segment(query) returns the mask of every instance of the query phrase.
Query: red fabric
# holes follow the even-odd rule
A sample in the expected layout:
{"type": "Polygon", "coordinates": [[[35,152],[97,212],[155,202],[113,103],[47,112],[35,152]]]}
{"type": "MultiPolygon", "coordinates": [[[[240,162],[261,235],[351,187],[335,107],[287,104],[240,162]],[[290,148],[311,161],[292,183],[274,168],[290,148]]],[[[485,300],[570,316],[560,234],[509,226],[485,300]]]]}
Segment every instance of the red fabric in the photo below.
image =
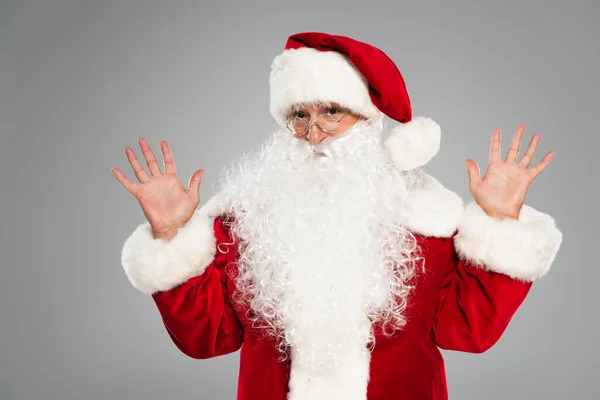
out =
{"type": "Polygon", "coordinates": [[[389,117],[401,123],[409,122],[412,118],[412,113],[410,100],[403,77],[395,64],[383,51],[369,44],[347,37],[318,32],[304,32],[290,36],[283,50],[307,47],[322,51],[337,51],[347,56],[369,83],[369,91],[372,102],[378,109],[389,117]]]}
{"type": "MultiPolygon", "coordinates": [[[[425,272],[415,277],[416,289],[409,301],[407,312],[408,323],[403,330],[391,338],[382,336],[376,326],[376,345],[372,353],[367,396],[368,400],[448,400],[445,367],[439,348],[476,353],[485,351],[496,343],[531,288],[531,283],[514,280],[504,275],[491,272],[458,258],[453,246],[453,238],[428,238],[417,236],[426,262],[425,272]]],[[[218,251],[214,261],[201,276],[197,276],[168,291],[152,294],[169,334],[179,349],[190,357],[209,358],[233,352],[241,348],[237,400],[285,400],[290,369],[289,362],[278,363],[276,348],[248,325],[243,310],[236,310],[228,300],[234,289],[236,249],[220,216],[214,226],[218,247],[227,254],[218,251]]]]}

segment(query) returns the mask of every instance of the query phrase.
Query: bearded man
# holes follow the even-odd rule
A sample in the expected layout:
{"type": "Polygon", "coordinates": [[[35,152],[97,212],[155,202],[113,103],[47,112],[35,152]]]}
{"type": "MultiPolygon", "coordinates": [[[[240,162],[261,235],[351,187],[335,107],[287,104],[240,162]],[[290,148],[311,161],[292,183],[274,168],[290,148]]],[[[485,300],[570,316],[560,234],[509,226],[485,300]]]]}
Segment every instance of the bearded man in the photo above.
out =
{"type": "Polygon", "coordinates": [[[197,210],[202,169],[192,174],[188,190],[180,184],[168,144],[160,143],[166,170],[162,174],[146,141],[139,141],[152,177],[148,177],[129,147],[126,154],[141,184],[134,184],[115,168],[115,176],[139,201],[148,220],[135,229],[123,246],[122,265],[133,286],[152,296],[174,345],[190,357],[203,359],[240,351],[239,400],[334,400],[447,399],[446,375],[440,349],[482,353],[496,343],[530,290],[533,281],[547,273],[563,239],[552,217],[523,204],[529,185],[549,163],[555,152],[550,152],[536,165],[529,168],[540,138],[535,134],[522,160],[516,162],[524,127],[518,127],[505,160],[500,159],[500,131],[492,135],[488,169],[482,179],[473,160],[467,160],[472,201],[464,208],[462,199],[421,169],[439,150],[440,128],[431,118],[413,117],[404,81],[395,64],[378,48],[346,37],[313,32],[292,35],[272,65],[270,81],[270,111],[280,126],[263,147],[239,160],[224,178],[219,193],[197,210]],[[384,114],[400,123],[383,139],[384,114]]]}

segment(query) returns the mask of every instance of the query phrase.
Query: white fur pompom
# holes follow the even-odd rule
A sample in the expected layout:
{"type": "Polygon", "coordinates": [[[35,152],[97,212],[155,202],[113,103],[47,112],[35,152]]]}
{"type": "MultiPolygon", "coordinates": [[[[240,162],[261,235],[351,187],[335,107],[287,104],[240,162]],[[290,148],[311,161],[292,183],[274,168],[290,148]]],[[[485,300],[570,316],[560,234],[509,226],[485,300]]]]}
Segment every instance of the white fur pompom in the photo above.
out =
{"type": "Polygon", "coordinates": [[[424,165],[430,161],[439,151],[441,138],[441,128],[436,122],[429,118],[425,117],[414,117],[410,122],[394,127],[387,138],[384,143],[384,147],[393,164],[402,170],[411,170],[424,165]]]}

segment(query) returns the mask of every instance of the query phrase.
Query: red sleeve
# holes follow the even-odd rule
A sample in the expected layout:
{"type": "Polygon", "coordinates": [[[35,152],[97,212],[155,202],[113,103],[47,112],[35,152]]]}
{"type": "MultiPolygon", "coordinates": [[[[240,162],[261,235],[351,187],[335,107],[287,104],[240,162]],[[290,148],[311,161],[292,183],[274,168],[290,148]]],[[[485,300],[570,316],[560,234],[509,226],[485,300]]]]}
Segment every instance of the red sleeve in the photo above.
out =
{"type": "Polygon", "coordinates": [[[548,272],[562,241],[562,234],[551,216],[526,205],[522,206],[518,219],[496,219],[486,214],[476,202],[471,202],[465,209],[452,236],[445,242],[448,246],[447,263],[442,281],[439,300],[432,331],[433,340],[443,349],[471,352],[484,352],[498,341],[515,313],[526,297],[534,281],[548,272]]]}
{"type": "Polygon", "coordinates": [[[223,355],[237,351],[241,347],[243,340],[243,328],[230,302],[230,296],[232,288],[227,273],[227,264],[235,261],[233,258],[235,253],[230,236],[223,223],[223,218],[215,218],[214,231],[217,245],[214,259],[202,274],[191,278],[177,286],[168,290],[152,293],[152,297],[162,317],[163,322],[172,340],[181,351],[190,357],[202,359],[223,355]]]}
{"type": "Polygon", "coordinates": [[[498,341],[513,316],[526,297],[532,285],[532,281],[523,281],[514,279],[506,275],[487,270],[483,266],[473,264],[460,258],[453,248],[454,238],[448,241],[452,247],[442,282],[438,307],[435,317],[432,331],[433,339],[438,346],[443,349],[477,353],[486,351],[498,341]]]}

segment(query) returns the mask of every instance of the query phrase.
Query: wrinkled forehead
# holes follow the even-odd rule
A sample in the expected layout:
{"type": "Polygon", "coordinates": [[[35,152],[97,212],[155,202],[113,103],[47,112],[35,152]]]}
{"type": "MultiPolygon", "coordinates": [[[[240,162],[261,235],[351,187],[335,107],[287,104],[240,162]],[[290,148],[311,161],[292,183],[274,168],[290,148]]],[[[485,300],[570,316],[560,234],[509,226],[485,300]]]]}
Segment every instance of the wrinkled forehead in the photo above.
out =
{"type": "Polygon", "coordinates": [[[330,102],[324,101],[318,101],[314,102],[301,102],[292,104],[288,109],[288,111],[308,110],[313,109],[325,109],[329,108],[333,106],[339,106],[338,104],[330,102]]]}
{"type": "Polygon", "coordinates": [[[344,112],[347,108],[335,102],[322,101],[310,102],[294,103],[285,111],[288,116],[294,113],[300,111],[304,111],[310,113],[311,111],[322,112],[327,112],[330,108],[335,108],[342,112],[344,112]]]}

